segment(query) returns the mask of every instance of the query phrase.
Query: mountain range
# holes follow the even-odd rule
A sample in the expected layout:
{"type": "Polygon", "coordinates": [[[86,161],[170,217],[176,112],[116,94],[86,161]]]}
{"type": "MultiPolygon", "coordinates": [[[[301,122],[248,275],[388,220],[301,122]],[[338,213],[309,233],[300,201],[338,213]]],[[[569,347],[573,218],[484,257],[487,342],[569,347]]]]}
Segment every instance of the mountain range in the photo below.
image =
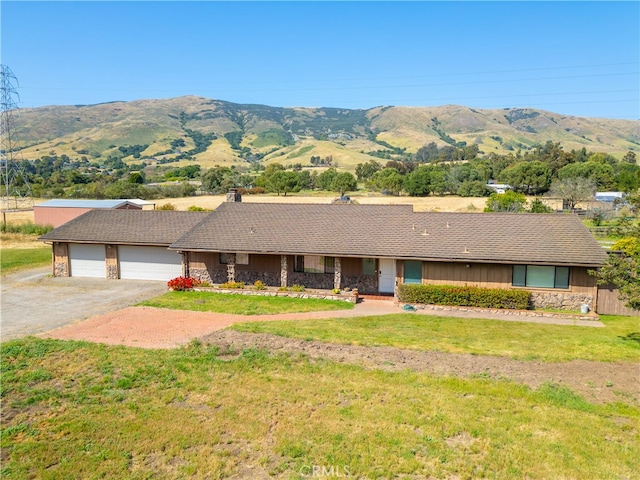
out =
{"type": "Polygon", "coordinates": [[[23,109],[15,117],[15,134],[22,148],[23,159],[34,159],[53,154],[98,161],[114,153],[131,162],[196,162],[204,167],[239,164],[253,161],[310,164],[311,158],[331,158],[334,166],[352,171],[357,164],[373,159],[389,158],[402,153],[415,153],[420,147],[433,142],[440,147],[448,145],[460,147],[477,144],[480,156],[530,150],[549,141],[560,143],[565,150],[584,149],[593,152],[604,152],[620,157],[630,150],[640,151],[640,121],[569,116],[531,108],[477,109],[453,105],[430,107],[383,106],[367,109],[294,107],[287,108],[250,104],[240,104],[194,96],[176,98],[103,103],[94,105],[52,106],[23,109]]]}

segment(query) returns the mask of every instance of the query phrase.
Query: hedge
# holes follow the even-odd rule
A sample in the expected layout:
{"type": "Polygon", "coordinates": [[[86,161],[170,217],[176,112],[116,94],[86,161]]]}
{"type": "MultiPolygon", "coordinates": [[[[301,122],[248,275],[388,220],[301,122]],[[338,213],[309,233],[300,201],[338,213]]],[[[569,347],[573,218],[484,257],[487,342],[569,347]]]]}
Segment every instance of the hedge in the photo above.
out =
{"type": "Polygon", "coordinates": [[[511,309],[527,309],[530,305],[530,292],[523,290],[494,289],[469,286],[429,285],[402,284],[398,285],[398,297],[401,302],[408,303],[428,304],[458,306],[466,306],[488,308],[511,309]]]}

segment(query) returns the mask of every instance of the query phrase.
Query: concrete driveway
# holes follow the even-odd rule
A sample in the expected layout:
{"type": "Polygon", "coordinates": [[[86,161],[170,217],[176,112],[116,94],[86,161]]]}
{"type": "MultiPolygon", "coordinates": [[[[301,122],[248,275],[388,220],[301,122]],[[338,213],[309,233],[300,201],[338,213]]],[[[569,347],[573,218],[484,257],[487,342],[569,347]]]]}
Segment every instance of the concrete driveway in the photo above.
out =
{"type": "Polygon", "coordinates": [[[155,281],[115,280],[84,278],[54,278],[50,276],[51,267],[43,267],[1,277],[0,318],[0,339],[4,341],[28,335],[38,334],[92,317],[130,306],[167,291],[166,283],[155,281]]]}

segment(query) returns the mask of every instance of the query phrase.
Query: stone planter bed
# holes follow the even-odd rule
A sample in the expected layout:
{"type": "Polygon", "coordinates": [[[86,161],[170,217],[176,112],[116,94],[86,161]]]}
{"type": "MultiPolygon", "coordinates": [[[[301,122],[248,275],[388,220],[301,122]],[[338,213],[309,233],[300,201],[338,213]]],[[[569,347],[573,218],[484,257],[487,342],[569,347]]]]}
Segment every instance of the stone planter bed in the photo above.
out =
{"type": "Polygon", "coordinates": [[[249,285],[242,289],[226,289],[215,286],[209,287],[194,287],[193,290],[198,291],[239,295],[263,296],[301,298],[314,298],[341,301],[357,304],[358,298],[358,290],[342,291],[336,294],[331,291],[321,290],[289,291],[285,291],[268,287],[263,290],[257,290],[253,287],[249,285]]]}
{"type": "MultiPolygon", "coordinates": [[[[591,311],[585,314],[581,313],[563,312],[552,312],[541,310],[534,310],[502,309],[461,306],[440,305],[426,304],[411,304],[417,309],[423,309],[437,311],[463,311],[481,314],[486,313],[492,314],[497,313],[509,316],[540,317],[541,318],[555,318],[581,320],[594,321],[599,321],[599,317],[596,313],[591,311]]],[[[398,303],[399,306],[405,303],[398,303]]]]}

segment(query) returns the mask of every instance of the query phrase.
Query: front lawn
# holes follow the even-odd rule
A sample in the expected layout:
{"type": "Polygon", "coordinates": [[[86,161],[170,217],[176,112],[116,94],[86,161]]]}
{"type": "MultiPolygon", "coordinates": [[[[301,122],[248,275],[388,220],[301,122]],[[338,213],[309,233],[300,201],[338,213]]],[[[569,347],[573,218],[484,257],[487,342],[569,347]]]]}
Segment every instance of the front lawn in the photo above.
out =
{"type": "Polygon", "coordinates": [[[241,295],[195,291],[172,291],[141,303],[138,305],[172,309],[247,315],[260,315],[309,312],[353,309],[354,305],[350,302],[308,298],[304,299],[287,297],[241,295]]]}
{"type": "Polygon", "coordinates": [[[580,359],[599,361],[640,361],[640,319],[631,317],[601,316],[606,328],[569,326],[493,320],[467,319],[416,314],[395,314],[383,316],[332,319],[262,322],[236,324],[230,327],[241,332],[266,333],[289,337],[335,343],[371,346],[391,346],[400,348],[486,355],[494,355],[526,360],[538,359],[551,362],[559,362],[580,359]]]}
{"type": "Polygon", "coordinates": [[[27,248],[4,248],[0,249],[0,268],[3,274],[13,273],[22,269],[33,268],[47,265],[51,263],[51,247],[46,246],[41,247],[27,248]]]}
{"type": "Polygon", "coordinates": [[[216,349],[195,344],[176,350],[152,350],[27,338],[2,344],[2,434],[0,438],[2,479],[47,478],[83,479],[88,478],[168,479],[223,478],[310,478],[315,466],[334,473],[323,478],[530,478],[636,478],[640,465],[638,454],[640,410],[625,404],[593,405],[560,386],[545,385],[536,391],[504,380],[439,377],[407,371],[391,373],[293,355],[271,355],[255,350],[242,351],[237,358],[218,358],[216,349]]]}

